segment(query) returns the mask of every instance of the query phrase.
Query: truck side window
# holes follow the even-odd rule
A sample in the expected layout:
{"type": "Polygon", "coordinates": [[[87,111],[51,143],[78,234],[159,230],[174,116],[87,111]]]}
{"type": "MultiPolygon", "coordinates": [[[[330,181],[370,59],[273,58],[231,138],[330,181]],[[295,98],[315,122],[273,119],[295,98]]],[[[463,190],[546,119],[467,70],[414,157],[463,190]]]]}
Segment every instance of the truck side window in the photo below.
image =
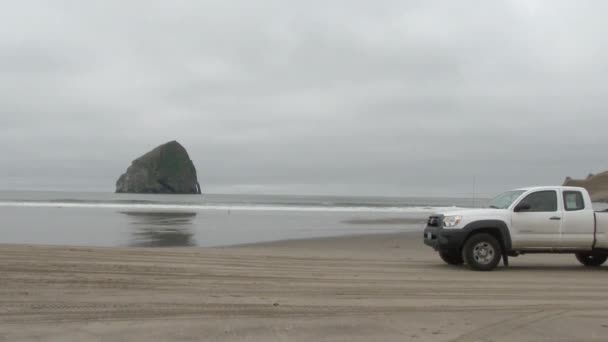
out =
{"type": "Polygon", "coordinates": [[[564,202],[565,210],[568,211],[576,211],[585,209],[585,206],[583,196],[581,192],[577,191],[564,191],[563,195],[564,197],[564,202]]]}
{"type": "Polygon", "coordinates": [[[558,207],[557,195],[556,191],[541,191],[530,194],[520,202],[522,203],[529,203],[531,208],[525,212],[553,212],[557,211],[558,207]]]}

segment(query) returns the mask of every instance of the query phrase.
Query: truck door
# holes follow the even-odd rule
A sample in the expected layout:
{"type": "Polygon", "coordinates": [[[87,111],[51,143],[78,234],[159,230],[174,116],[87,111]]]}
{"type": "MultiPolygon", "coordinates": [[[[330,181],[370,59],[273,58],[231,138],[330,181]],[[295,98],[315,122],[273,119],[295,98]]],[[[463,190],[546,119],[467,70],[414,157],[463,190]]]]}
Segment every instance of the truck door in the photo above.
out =
{"type": "Polygon", "coordinates": [[[543,248],[551,248],[560,247],[561,225],[562,213],[558,205],[558,192],[554,190],[543,190],[529,194],[518,203],[514,208],[512,219],[512,240],[514,248],[528,247],[543,248]]]}
{"type": "Polygon", "coordinates": [[[581,191],[565,190],[562,193],[564,211],[563,213],[561,246],[567,248],[591,248],[594,240],[594,235],[595,221],[593,208],[587,208],[585,202],[584,196],[581,191]]]}

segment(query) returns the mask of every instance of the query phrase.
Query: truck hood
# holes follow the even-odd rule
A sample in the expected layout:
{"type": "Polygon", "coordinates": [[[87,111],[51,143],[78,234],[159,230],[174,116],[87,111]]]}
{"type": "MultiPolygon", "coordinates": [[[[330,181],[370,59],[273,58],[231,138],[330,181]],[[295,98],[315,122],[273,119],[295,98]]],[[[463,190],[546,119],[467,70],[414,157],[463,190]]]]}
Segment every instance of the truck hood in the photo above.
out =
{"type": "Polygon", "coordinates": [[[478,217],[489,216],[496,217],[501,215],[508,211],[507,209],[500,209],[484,208],[479,209],[463,209],[459,210],[451,209],[447,209],[443,211],[438,211],[436,214],[447,216],[453,216],[457,215],[465,217],[467,216],[478,217]]]}
{"type": "Polygon", "coordinates": [[[505,222],[509,221],[510,214],[509,210],[505,209],[463,209],[459,210],[449,209],[438,213],[445,216],[462,216],[461,222],[455,227],[453,229],[461,228],[466,226],[470,223],[477,221],[488,220],[499,220],[505,222]]]}

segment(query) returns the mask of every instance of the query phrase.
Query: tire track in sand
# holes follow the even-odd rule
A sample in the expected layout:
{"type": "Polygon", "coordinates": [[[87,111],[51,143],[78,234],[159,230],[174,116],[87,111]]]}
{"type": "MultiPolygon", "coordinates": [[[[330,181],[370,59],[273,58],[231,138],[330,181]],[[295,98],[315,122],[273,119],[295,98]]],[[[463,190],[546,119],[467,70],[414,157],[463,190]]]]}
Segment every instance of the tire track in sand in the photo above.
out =
{"type": "Polygon", "coordinates": [[[467,342],[496,341],[498,336],[499,339],[503,339],[515,332],[541,321],[557,318],[569,312],[568,310],[543,310],[528,314],[519,314],[515,317],[506,321],[502,321],[487,325],[462,335],[457,338],[450,341],[451,342],[467,342]]]}

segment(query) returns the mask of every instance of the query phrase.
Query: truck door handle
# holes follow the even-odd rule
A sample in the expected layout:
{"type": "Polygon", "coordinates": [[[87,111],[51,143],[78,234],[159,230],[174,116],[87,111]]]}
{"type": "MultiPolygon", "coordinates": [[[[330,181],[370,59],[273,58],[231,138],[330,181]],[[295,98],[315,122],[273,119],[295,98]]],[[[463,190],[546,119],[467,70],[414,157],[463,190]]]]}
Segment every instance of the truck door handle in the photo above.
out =
{"type": "Polygon", "coordinates": [[[550,220],[561,220],[561,217],[551,217],[550,220]]]}

